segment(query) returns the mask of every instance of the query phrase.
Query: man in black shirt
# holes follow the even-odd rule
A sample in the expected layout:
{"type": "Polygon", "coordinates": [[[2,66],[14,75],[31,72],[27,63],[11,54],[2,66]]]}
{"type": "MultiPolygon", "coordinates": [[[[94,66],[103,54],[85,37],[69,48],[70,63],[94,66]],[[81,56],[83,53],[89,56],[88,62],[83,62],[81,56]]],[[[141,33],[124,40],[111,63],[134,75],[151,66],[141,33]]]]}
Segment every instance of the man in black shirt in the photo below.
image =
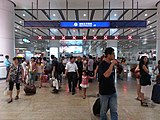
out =
{"type": "Polygon", "coordinates": [[[78,68],[79,78],[77,80],[76,85],[76,87],[78,82],[79,91],[80,89],[81,91],[81,86],[80,85],[82,81],[82,75],[83,67],[83,63],[80,56],[78,56],[77,59],[78,60],[74,63],[76,63],[78,68]]]}
{"type": "Polygon", "coordinates": [[[100,110],[100,120],[107,120],[106,112],[109,105],[111,116],[111,120],[118,120],[117,105],[117,96],[115,86],[114,80],[115,76],[114,65],[118,64],[117,63],[117,61],[115,59],[114,49],[110,47],[105,49],[105,57],[104,61],[101,62],[98,69],[99,88],[100,98],[101,109],[100,110]]]}

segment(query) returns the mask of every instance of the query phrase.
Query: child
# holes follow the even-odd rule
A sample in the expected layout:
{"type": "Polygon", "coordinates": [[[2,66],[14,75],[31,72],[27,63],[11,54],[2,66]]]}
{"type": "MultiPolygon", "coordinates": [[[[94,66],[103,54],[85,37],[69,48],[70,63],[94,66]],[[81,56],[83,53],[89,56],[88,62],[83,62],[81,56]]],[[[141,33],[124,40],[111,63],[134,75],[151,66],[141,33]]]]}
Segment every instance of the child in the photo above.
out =
{"type": "Polygon", "coordinates": [[[84,92],[83,97],[84,100],[86,97],[86,90],[89,86],[88,79],[91,78],[95,78],[93,77],[89,77],[86,71],[84,70],[83,69],[82,76],[82,83],[80,85],[82,88],[84,92]]]}

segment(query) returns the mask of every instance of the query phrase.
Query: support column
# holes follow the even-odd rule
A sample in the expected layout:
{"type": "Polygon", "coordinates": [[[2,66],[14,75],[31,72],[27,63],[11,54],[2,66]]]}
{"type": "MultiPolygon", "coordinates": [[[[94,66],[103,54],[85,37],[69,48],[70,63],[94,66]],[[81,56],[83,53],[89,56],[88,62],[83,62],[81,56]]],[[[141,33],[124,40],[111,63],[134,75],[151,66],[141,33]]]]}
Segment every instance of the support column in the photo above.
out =
{"type": "Polygon", "coordinates": [[[6,77],[5,76],[5,72],[3,71],[6,71],[4,67],[3,60],[4,62],[5,56],[5,55],[9,55],[9,56],[11,60],[14,56],[15,46],[15,38],[14,23],[15,19],[14,18],[15,13],[14,12],[14,8],[15,4],[12,1],[8,0],[0,0],[0,17],[1,15],[0,22],[0,78],[6,77]]]}
{"type": "Polygon", "coordinates": [[[157,32],[156,45],[156,63],[157,63],[159,59],[160,61],[160,0],[159,3],[158,1],[156,5],[157,9],[157,32]]]}
{"type": "Polygon", "coordinates": [[[107,47],[112,47],[114,49],[115,55],[115,59],[117,59],[117,42],[118,44],[117,40],[108,40],[107,43],[107,47]]]}

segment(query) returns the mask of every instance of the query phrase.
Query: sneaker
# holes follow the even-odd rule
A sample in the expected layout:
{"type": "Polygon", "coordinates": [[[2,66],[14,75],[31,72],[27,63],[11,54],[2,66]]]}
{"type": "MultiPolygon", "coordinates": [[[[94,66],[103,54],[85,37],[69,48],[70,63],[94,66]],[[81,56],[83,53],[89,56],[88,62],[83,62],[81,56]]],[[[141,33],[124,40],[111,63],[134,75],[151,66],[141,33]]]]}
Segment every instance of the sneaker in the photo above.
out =
{"type": "Polygon", "coordinates": [[[17,96],[16,95],[15,100],[18,100],[20,98],[17,96]]]}

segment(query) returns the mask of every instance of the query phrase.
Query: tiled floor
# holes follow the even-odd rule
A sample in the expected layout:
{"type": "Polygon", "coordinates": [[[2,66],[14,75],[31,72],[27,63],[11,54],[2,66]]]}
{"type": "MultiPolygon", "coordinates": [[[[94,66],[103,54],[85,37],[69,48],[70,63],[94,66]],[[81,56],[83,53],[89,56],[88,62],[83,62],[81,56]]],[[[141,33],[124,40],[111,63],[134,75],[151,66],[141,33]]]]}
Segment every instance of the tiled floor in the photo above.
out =
{"type": "MultiPolygon", "coordinates": [[[[66,84],[63,85],[62,88],[61,92],[58,94],[52,94],[49,92],[53,89],[49,87],[50,86],[41,88],[42,89],[37,88],[37,94],[33,96],[26,96],[23,91],[23,87],[21,90],[20,100],[16,101],[15,100],[10,104],[9,105],[6,101],[8,97],[4,96],[3,92],[5,87],[5,82],[0,82],[0,120],[99,120],[99,117],[95,117],[92,112],[92,108],[93,104],[96,99],[97,87],[97,82],[94,81],[94,83],[91,83],[89,88],[87,92],[88,96],[87,99],[82,99],[82,92],[78,91],[76,95],[72,95],[66,91],[66,84]]],[[[146,108],[147,107],[141,107],[139,101],[135,100],[136,96],[136,83],[133,79],[129,81],[118,81],[117,83],[118,99],[118,106],[119,120],[160,120],[160,105],[156,104],[153,104],[149,99],[150,106],[146,108]]],[[[147,97],[150,98],[151,94],[152,86],[149,86],[147,90],[147,97]]],[[[15,92],[14,90],[14,94],[15,96],[15,92]]],[[[109,112],[108,115],[109,117],[109,112]]]]}

